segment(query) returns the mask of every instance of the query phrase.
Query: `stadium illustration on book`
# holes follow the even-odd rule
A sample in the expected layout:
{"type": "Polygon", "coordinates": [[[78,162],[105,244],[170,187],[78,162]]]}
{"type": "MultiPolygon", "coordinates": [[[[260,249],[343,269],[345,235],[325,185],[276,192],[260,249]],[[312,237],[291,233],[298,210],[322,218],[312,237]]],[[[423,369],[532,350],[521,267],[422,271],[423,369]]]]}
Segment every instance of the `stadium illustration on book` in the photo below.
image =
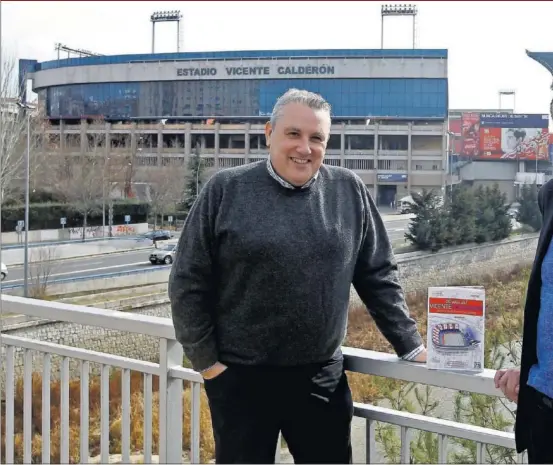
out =
{"type": "Polygon", "coordinates": [[[437,324],[432,327],[432,342],[435,348],[439,349],[454,350],[470,350],[479,346],[481,342],[476,335],[476,330],[469,325],[456,322],[450,323],[441,323],[437,324]]]}

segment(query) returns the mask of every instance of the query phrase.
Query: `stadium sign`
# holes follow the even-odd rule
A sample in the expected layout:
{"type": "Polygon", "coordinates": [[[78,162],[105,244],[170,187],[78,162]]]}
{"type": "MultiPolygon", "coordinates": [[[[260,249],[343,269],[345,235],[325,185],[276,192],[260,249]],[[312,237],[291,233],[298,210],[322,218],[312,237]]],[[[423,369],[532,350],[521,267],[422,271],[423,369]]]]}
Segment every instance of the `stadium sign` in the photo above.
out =
{"type": "Polygon", "coordinates": [[[193,67],[179,68],[175,71],[178,77],[218,77],[221,72],[224,76],[231,77],[260,77],[269,78],[287,76],[300,76],[307,75],[311,76],[330,75],[335,75],[335,66],[327,65],[305,65],[300,65],[278,66],[275,67],[267,66],[227,66],[193,67]]]}
{"type": "Polygon", "coordinates": [[[359,57],[341,58],[319,57],[307,58],[241,59],[226,60],[221,59],[162,61],[147,61],[55,68],[33,72],[33,89],[47,88],[51,86],[115,82],[119,83],[160,81],[242,80],[254,79],[258,80],[273,79],[340,79],[363,78],[380,79],[409,78],[443,79],[447,78],[447,60],[391,58],[384,59],[359,57]]]}

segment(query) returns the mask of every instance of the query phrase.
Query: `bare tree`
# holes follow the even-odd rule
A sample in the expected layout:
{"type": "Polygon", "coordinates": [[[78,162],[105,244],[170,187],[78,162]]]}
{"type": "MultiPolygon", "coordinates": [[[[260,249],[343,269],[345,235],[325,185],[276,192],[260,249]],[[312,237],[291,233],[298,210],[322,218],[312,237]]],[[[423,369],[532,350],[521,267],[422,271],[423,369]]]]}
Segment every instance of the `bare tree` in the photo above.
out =
{"type": "Polygon", "coordinates": [[[27,117],[18,105],[18,90],[15,59],[2,53],[2,77],[0,83],[0,155],[1,159],[0,180],[0,199],[2,203],[9,199],[18,186],[18,180],[22,179],[27,141],[27,127],[34,127],[35,121],[30,112],[27,117]]]}
{"type": "Polygon", "coordinates": [[[15,200],[23,201],[23,196],[25,177],[24,166],[27,149],[27,142],[29,142],[30,181],[32,186],[37,173],[41,173],[48,164],[45,156],[51,145],[51,136],[48,136],[46,131],[48,124],[44,116],[44,108],[33,105],[27,110],[22,109],[19,100],[20,91],[18,81],[16,62],[15,58],[2,50],[2,60],[0,64],[2,71],[0,83],[0,155],[1,159],[0,180],[0,202],[15,200]]]}
{"type": "Polygon", "coordinates": [[[105,170],[104,163],[104,157],[99,156],[95,153],[86,153],[81,155],[57,158],[59,164],[57,172],[60,177],[56,184],[56,188],[66,201],[72,205],[73,209],[81,215],[83,219],[82,230],[82,240],[85,241],[88,216],[102,210],[102,200],[104,193],[105,170]]]}
{"type": "Polygon", "coordinates": [[[54,246],[48,246],[44,247],[38,247],[31,250],[29,273],[29,282],[30,286],[29,291],[30,298],[40,299],[44,299],[47,295],[50,282],[52,275],[55,271],[56,261],[58,257],[57,248],[54,246]]]}
{"type": "Polygon", "coordinates": [[[148,176],[149,194],[152,211],[154,215],[154,230],[157,226],[157,219],[158,215],[163,215],[166,211],[170,211],[177,203],[182,201],[184,193],[185,179],[185,168],[183,164],[179,166],[166,166],[158,169],[152,168],[148,176]]]}

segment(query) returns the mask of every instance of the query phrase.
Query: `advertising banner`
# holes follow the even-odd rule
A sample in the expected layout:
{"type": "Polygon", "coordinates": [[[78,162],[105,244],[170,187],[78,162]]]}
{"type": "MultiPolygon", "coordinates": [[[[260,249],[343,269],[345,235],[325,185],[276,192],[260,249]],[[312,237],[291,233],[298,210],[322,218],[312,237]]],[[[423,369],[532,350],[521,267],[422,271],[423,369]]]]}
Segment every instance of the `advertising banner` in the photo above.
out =
{"type": "Polygon", "coordinates": [[[479,154],[480,146],[479,142],[480,132],[480,117],[479,113],[463,113],[461,121],[461,155],[468,157],[477,157],[479,154]]]}
{"type": "Polygon", "coordinates": [[[553,133],[549,134],[549,160],[552,164],[553,162],[553,133]]]}
{"type": "Polygon", "coordinates": [[[534,160],[539,159],[548,160],[549,133],[548,129],[549,119],[548,115],[534,114],[522,114],[482,113],[480,116],[479,159],[491,159],[534,160]]]}
{"type": "Polygon", "coordinates": [[[407,182],[407,179],[408,175],[406,174],[395,173],[392,173],[388,174],[378,174],[376,179],[380,182],[407,182]]]}

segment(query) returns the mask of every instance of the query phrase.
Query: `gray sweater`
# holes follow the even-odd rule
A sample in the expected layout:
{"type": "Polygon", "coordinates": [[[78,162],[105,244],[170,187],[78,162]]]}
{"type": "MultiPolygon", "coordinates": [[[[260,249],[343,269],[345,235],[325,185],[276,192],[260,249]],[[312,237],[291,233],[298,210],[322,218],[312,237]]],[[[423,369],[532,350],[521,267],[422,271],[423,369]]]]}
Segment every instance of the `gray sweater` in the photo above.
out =
{"type": "Polygon", "coordinates": [[[372,199],[361,179],[350,170],[323,165],[316,180],[308,188],[293,190],[285,188],[269,175],[265,161],[217,172],[204,186],[184,225],[169,282],[169,293],[176,336],[196,371],[206,369],[218,361],[250,365],[291,366],[328,361],[338,353],[346,333],[349,297],[352,283],[381,331],[400,357],[423,344],[415,323],[409,316],[403,293],[398,281],[397,268],[385,227],[372,199]]]}

